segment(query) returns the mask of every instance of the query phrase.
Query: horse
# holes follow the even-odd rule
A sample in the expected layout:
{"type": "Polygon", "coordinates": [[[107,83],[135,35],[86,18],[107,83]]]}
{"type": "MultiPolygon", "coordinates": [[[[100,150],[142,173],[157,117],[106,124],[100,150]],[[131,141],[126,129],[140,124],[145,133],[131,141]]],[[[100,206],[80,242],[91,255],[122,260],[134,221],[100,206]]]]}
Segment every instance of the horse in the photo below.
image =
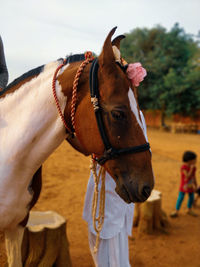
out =
{"type": "Polygon", "coordinates": [[[94,160],[105,167],[116,183],[116,191],[122,199],[128,203],[133,202],[143,202],[149,197],[154,185],[154,178],[151,161],[151,153],[149,144],[145,135],[135,90],[126,72],[126,66],[117,60],[112,47],[120,51],[120,41],[125,37],[122,35],[118,36],[112,41],[112,37],[117,27],[110,31],[105,40],[100,55],[94,59],[91,54],[81,55],[72,55],[65,60],[60,59],[34,69],[24,74],[9,85],[6,90],[0,97],[0,221],[0,230],[5,232],[6,244],[9,266],[21,266],[21,257],[17,251],[15,242],[22,243],[24,226],[26,225],[30,209],[34,206],[39,196],[42,182],[42,164],[55,149],[66,139],[75,149],[86,155],[93,155],[94,160]],[[10,251],[15,255],[16,259],[9,258],[10,251]]]}

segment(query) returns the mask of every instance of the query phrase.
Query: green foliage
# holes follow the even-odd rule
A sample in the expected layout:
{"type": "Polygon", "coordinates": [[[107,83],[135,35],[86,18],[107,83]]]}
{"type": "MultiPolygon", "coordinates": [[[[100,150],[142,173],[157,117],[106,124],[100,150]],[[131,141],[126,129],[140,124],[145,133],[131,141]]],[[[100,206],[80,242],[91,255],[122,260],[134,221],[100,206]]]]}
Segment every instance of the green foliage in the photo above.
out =
{"type": "Polygon", "coordinates": [[[181,113],[181,114],[194,115],[196,110],[200,108],[200,62],[198,61],[200,57],[200,49],[198,46],[198,42],[193,39],[191,35],[186,34],[182,28],[181,29],[177,23],[168,33],[165,28],[160,26],[150,29],[145,28],[141,29],[137,28],[130,32],[122,42],[121,47],[122,56],[129,62],[141,62],[146,69],[148,74],[147,76],[138,89],[139,93],[139,100],[141,108],[146,109],[160,109],[164,110],[166,114],[181,113]]]}

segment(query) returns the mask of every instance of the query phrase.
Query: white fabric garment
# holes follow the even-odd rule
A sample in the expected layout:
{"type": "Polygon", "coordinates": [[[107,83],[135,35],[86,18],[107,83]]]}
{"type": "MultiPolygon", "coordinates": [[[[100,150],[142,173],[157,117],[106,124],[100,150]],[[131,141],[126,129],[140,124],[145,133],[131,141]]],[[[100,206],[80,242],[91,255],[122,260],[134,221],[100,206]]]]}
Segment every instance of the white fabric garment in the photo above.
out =
{"type": "Polygon", "coordinates": [[[130,267],[129,258],[128,237],[127,233],[126,232],[126,227],[122,227],[121,231],[116,235],[113,237],[109,239],[102,239],[100,238],[99,244],[99,248],[96,254],[93,252],[96,240],[96,236],[89,231],[88,230],[88,235],[90,250],[96,267],[130,267]]]}
{"type": "MultiPolygon", "coordinates": [[[[127,235],[132,235],[132,227],[134,207],[133,203],[128,204],[122,199],[119,196],[115,191],[116,184],[110,175],[106,172],[105,183],[105,215],[103,227],[100,233],[100,238],[105,239],[113,238],[115,236],[120,232],[124,225],[127,235]]],[[[93,174],[91,173],[88,184],[83,214],[83,219],[87,221],[90,232],[96,235],[96,233],[93,227],[92,210],[92,203],[94,188],[94,181],[93,174]]],[[[99,191],[100,189],[101,183],[99,183],[99,191]]],[[[100,166],[97,166],[98,171],[100,166]]]]}

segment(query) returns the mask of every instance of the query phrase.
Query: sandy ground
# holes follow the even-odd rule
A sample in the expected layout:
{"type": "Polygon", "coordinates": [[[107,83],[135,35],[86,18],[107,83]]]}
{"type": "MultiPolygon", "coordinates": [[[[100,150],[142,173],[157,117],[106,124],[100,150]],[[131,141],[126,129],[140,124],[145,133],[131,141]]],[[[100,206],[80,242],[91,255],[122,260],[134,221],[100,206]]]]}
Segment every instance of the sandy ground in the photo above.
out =
{"type": "MultiPolygon", "coordinates": [[[[67,233],[70,244],[70,250],[73,267],[87,267],[94,266],[89,250],[87,238],[87,226],[82,217],[82,212],[88,177],[89,175],[89,158],[83,156],[74,150],[65,141],[50,157],[44,164],[43,173],[43,187],[41,195],[38,202],[33,210],[52,210],[56,211],[67,219],[67,233]]],[[[129,239],[130,261],[132,266],[137,267],[169,267],[200,267],[200,200],[195,210],[199,217],[192,217],[186,214],[186,210],[187,197],[183,203],[179,218],[169,218],[171,226],[169,230],[169,234],[158,234],[138,236],[137,232],[137,228],[133,228],[133,237],[129,239]]],[[[178,134],[174,134],[148,129],[148,136],[151,144],[153,156],[152,158],[155,177],[155,189],[162,191],[162,209],[169,215],[174,208],[176,202],[180,177],[179,170],[181,163],[182,153],[186,150],[193,150],[198,154],[197,173],[197,180],[200,185],[200,135],[178,134]]]]}

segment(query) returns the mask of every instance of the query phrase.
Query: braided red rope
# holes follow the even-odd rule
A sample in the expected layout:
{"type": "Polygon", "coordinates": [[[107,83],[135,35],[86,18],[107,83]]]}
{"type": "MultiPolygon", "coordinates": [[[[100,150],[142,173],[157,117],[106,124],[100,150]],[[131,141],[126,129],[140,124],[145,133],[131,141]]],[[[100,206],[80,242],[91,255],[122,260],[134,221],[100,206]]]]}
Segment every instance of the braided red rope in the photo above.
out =
{"type": "Polygon", "coordinates": [[[70,134],[72,132],[70,128],[68,126],[66,122],[63,114],[62,113],[59,103],[59,101],[56,94],[56,84],[57,74],[60,69],[65,65],[66,60],[64,60],[63,63],[58,66],[54,74],[52,82],[52,86],[53,94],[55,101],[58,112],[65,127],[70,134]]]}
{"type": "MultiPolygon", "coordinates": [[[[89,51],[85,53],[85,59],[81,64],[78,69],[73,83],[72,97],[71,108],[71,119],[73,128],[75,131],[75,109],[77,98],[77,88],[80,76],[83,70],[87,64],[93,60],[94,60],[94,58],[92,54],[93,53],[89,51]]],[[[65,59],[63,62],[63,63],[58,66],[54,74],[52,82],[52,86],[53,94],[58,112],[65,127],[69,133],[72,133],[72,131],[68,126],[66,122],[63,114],[60,107],[58,97],[57,99],[56,90],[56,83],[57,75],[60,69],[65,65],[66,61],[65,59]]]]}
{"type": "Polygon", "coordinates": [[[73,84],[72,96],[71,109],[71,119],[73,128],[75,131],[75,112],[77,97],[77,89],[80,76],[83,70],[87,64],[94,60],[94,56],[93,58],[92,52],[89,51],[85,53],[85,59],[81,64],[78,69],[75,76],[73,84]]]}

